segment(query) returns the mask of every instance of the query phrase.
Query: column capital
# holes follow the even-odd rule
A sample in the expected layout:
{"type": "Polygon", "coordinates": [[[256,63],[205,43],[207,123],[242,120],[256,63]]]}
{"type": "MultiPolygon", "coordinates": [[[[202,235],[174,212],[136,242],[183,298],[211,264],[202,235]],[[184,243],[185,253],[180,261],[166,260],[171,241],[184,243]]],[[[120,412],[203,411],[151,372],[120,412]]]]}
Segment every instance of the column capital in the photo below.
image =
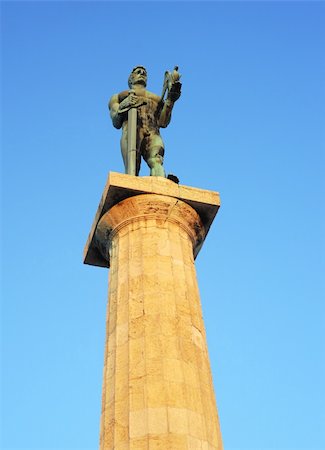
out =
{"type": "Polygon", "coordinates": [[[132,229],[143,227],[147,228],[153,227],[157,230],[166,227],[168,222],[176,224],[185,231],[192,243],[193,247],[193,254],[197,254],[200,247],[205,237],[205,229],[197,212],[190,206],[184,202],[176,198],[155,194],[144,194],[133,196],[123,200],[111,208],[102,216],[97,225],[94,238],[94,242],[103,258],[109,263],[110,257],[109,252],[111,243],[115,235],[119,233],[125,226],[132,224],[132,229]]]}
{"type": "Polygon", "coordinates": [[[198,254],[215,216],[220,206],[220,198],[217,192],[179,185],[162,177],[138,177],[110,172],[104,191],[84,251],[84,263],[104,267],[109,267],[108,245],[114,234],[125,225],[131,221],[149,220],[177,222],[188,234],[192,241],[194,257],[198,254]]]}

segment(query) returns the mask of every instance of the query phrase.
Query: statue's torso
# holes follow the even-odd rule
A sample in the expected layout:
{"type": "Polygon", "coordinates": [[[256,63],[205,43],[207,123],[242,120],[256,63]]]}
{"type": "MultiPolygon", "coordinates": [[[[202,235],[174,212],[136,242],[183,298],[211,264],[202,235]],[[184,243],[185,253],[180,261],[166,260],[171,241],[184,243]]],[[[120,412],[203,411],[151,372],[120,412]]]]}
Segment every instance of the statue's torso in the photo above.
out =
{"type": "MultiPolygon", "coordinates": [[[[161,110],[161,106],[160,97],[153,93],[142,88],[143,89],[134,89],[135,93],[137,96],[140,104],[143,102],[142,106],[137,107],[137,112],[138,132],[143,136],[147,135],[153,133],[151,132],[159,133],[159,128],[158,124],[159,116],[161,110]]],[[[124,91],[118,94],[119,102],[123,101],[129,94],[129,91],[124,91]]],[[[123,123],[122,127],[125,132],[127,129],[127,118],[123,123]]]]}

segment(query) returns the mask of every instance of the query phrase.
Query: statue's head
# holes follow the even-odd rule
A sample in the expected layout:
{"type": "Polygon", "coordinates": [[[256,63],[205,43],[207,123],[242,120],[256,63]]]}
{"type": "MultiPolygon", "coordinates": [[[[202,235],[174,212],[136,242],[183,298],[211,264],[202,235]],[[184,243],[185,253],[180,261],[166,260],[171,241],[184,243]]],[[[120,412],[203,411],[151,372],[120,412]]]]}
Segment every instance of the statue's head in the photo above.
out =
{"type": "Polygon", "coordinates": [[[136,84],[140,84],[146,87],[147,83],[147,72],[144,66],[137,66],[135,67],[134,67],[128,79],[128,84],[130,89],[136,84]]]}

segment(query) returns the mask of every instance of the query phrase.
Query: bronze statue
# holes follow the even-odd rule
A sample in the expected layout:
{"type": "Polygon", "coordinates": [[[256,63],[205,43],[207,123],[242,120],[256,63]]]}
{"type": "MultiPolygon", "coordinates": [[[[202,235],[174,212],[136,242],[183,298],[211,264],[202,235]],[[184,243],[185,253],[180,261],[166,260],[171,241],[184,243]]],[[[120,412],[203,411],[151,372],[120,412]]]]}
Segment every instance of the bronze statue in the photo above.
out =
{"type": "MultiPolygon", "coordinates": [[[[163,167],[164,145],[158,129],[167,127],[171,119],[171,115],[174,104],[179,98],[181,94],[181,89],[180,76],[177,65],[172,72],[166,71],[163,88],[162,95],[160,96],[146,90],[147,80],[147,74],[146,69],[142,66],[136,66],[132,71],[129,77],[128,82],[130,89],[119,93],[112,96],[109,102],[109,108],[110,114],[114,127],[118,129],[122,127],[121,150],[125,168],[125,173],[137,176],[139,173],[142,156],[150,168],[150,175],[165,177],[165,172],[163,167]],[[167,95],[165,100],[166,91],[167,95]]],[[[174,181],[178,182],[178,178],[173,175],[167,176],[174,181]]]]}

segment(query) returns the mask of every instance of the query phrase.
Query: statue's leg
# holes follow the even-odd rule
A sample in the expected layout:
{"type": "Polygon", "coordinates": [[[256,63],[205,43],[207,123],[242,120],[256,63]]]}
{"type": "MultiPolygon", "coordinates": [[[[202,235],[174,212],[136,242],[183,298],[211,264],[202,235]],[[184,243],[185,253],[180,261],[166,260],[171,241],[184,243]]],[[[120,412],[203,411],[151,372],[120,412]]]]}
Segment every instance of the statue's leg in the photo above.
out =
{"type": "Polygon", "coordinates": [[[141,153],[139,149],[141,148],[141,141],[143,138],[141,134],[142,133],[137,133],[137,144],[136,149],[137,147],[136,156],[136,171],[135,175],[138,176],[140,171],[141,161],[141,153]]]}
{"type": "Polygon", "coordinates": [[[150,135],[146,140],[146,144],[145,149],[142,154],[145,160],[150,168],[150,176],[160,176],[165,177],[165,174],[163,166],[164,147],[162,139],[159,135],[150,135]]]}

